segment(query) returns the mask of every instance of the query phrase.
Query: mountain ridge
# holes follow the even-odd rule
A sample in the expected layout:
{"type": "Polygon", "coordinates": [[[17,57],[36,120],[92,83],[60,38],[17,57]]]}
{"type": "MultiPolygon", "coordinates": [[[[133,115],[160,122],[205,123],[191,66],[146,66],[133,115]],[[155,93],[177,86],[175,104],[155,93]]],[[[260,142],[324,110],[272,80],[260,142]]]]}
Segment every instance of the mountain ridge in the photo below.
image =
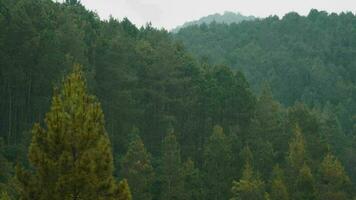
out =
{"type": "Polygon", "coordinates": [[[179,31],[180,29],[195,25],[208,24],[215,22],[217,23],[221,23],[230,24],[235,23],[237,24],[243,21],[251,21],[257,19],[257,17],[251,15],[247,16],[243,15],[238,12],[226,11],[222,14],[218,13],[212,14],[202,17],[197,20],[189,21],[185,22],[184,24],[172,29],[171,32],[175,33],[179,31]]]}

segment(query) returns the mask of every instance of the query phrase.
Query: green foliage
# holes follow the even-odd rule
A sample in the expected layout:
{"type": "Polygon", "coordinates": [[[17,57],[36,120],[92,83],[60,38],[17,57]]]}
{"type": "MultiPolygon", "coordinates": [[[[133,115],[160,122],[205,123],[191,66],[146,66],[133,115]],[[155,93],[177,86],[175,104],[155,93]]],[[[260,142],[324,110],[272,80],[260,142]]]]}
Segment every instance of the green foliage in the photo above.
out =
{"type": "Polygon", "coordinates": [[[120,200],[130,200],[134,199],[132,197],[128,183],[126,179],[125,179],[121,181],[120,181],[118,185],[118,189],[115,195],[116,196],[115,199],[120,200]]]}
{"type": "Polygon", "coordinates": [[[187,161],[183,163],[182,172],[183,179],[184,183],[184,192],[182,195],[184,200],[200,200],[204,199],[203,196],[203,188],[201,174],[199,169],[195,166],[194,162],[190,159],[187,160],[187,161]]]}
{"type": "Polygon", "coordinates": [[[9,178],[10,178],[13,171],[13,167],[12,165],[4,155],[4,151],[5,145],[1,137],[0,139],[0,191],[2,191],[5,187],[6,183],[7,183],[9,178]]]}
{"type": "Polygon", "coordinates": [[[161,193],[161,199],[183,199],[184,185],[182,173],[181,169],[182,163],[181,164],[180,148],[178,143],[176,137],[171,130],[164,139],[162,143],[162,147],[161,170],[161,182],[162,186],[161,193]]]}
{"type": "Polygon", "coordinates": [[[288,154],[286,159],[291,169],[294,173],[298,173],[306,161],[306,156],[305,143],[304,138],[298,125],[295,129],[294,131],[294,135],[289,144],[289,149],[288,154]]]}
{"type": "Polygon", "coordinates": [[[134,130],[134,132],[126,155],[122,158],[121,163],[121,173],[122,177],[126,179],[131,187],[131,192],[134,199],[141,200],[148,200],[152,199],[151,189],[154,179],[154,171],[151,162],[151,155],[147,151],[138,133],[134,130]]]}
{"type": "Polygon", "coordinates": [[[232,158],[231,143],[230,145],[229,139],[224,133],[222,126],[214,126],[212,135],[209,138],[205,145],[204,152],[204,162],[203,171],[204,175],[207,199],[224,199],[228,198],[230,189],[230,184],[234,177],[231,177],[232,170],[231,166],[232,158]]]}
{"type": "Polygon", "coordinates": [[[265,198],[265,183],[255,174],[251,165],[249,162],[246,162],[243,172],[242,177],[239,181],[233,181],[232,191],[233,195],[233,199],[232,197],[231,200],[264,200],[265,198]]]}
{"type": "Polygon", "coordinates": [[[7,193],[6,192],[2,192],[0,195],[0,200],[11,200],[11,199],[7,193]]]}
{"type": "Polygon", "coordinates": [[[329,154],[325,156],[325,157],[320,167],[319,171],[320,175],[319,192],[319,198],[327,200],[337,200],[350,199],[351,182],[344,169],[344,168],[340,162],[335,156],[329,154]]]}
{"type": "Polygon", "coordinates": [[[17,173],[17,177],[20,184],[20,192],[21,199],[70,199],[74,198],[91,199],[117,199],[124,192],[129,192],[127,186],[118,186],[112,174],[114,170],[112,152],[110,142],[104,127],[104,116],[99,104],[93,96],[87,94],[86,84],[80,67],[75,66],[74,71],[66,78],[60,91],[56,91],[52,101],[51,109],[46,115],[44,128],[39,124],[35,124],[32,130],[32,140],[29,151],[29,160],[34,169],[34,172],[28,172],[18,168],[17,173]]]}
{"type": "Polygon", "coordinates": [[[312,200],[317,199],[316,196],[316,194],[315,181],[310,168],[305,164],[304,164],[299,171],[298,177],[297,177],[295,185],[294,195],[294,199],[299,200],[312,200]]]}
{"type": "MultiPolygon", "coordinates": [[[[312,9],[306,17],[294,12],[288,13],[284,17],[273,16],[251,21],[245,21],[239,24],[215,23],[187,26],[172,34],[176,39],[182,42],[191,53],[203,63],[208,63],[209,65],[222,64],[229,66],[235,70],[243,72],[255,93],[263,90],[265,81],[270,84],[272,93],[276,100],[286,107],[293,106],[288,113],[288,121],[291,120],[289,125],[293,127],[297,121],[306,139],[306,148],[313,163],[310,167],[314,169],[325,155],[330,147],[345,165],[346,169],[352,173],[352,179],[356,180],[353,153],[356,146],[351,144],[356,108],[355,92],[356,62],[352,53],[356,50],[355,35],[356,14],[349,12],[329,13],[312,9]],[[332,115],[325,118],[320,116],[326,106],[331,111],[332,115]],[[296,102],[303,102],[303,104],[296,104],[296,102]]],[[[275,112],[277,107],[264,97],[263,101],[257,102],[256,109],[256,117],[252,121],[254,132],[265,129],[265,135],[271,143],[276,154],[279,163],[283,162],[283,153],[288,148],[285,144],[291,127],[285,125],[275,112]],[[276,136],[267,137],[275,132],[276,136]],[[282,130],[278,130],[278,125],[282,130]]],[[[251,137],[257,137],[252,133],[251,137]]]]}
{"type": "Polygon", "coordinates": [[[227,199],[231,197],[231,182],[241,179],[240,187],[247,196],[249,190],[256,191],[254,198],[283,199],[323,198],[351,198],[353,189],[347,183],[339,184],[347,174],[356,181],[355,117],[355,60],[352,54],[355,48],[355,15],[350,13],[330,14],[313,10],[305,17],[291,12],[281,19],[274,16],[263,19],[230,24],[238,15],[226,13],[222,16],[210,16],[224,20],[225,25],[217,22],[183,28],[175,35],[149,25],[137,29],[126,17],[121,21],[115,19],[101,20],[96,13],[86,10],[80,1],[70,0],[60,3],[48,0],[1,0],[0,5],[0,120],[0,137],[4,139],[0,148],[0,186],[12,199],[24,199],[64,199],[71,193],[81,192],[86,195],[83,199],[99,199],[104,190],[119,199],[227,199]],[[51,89],[60,85],[62,77],[69,72],[75,62],[86,67],[80,77],[88,82],[69,83],[67,78],[61,91],[51,89]],[[117,184],[112,175],[114,169],[112,157],[116,158],[117,175],[128,179],[117,184]],[[33,128],[32,142],[28,131],[35,121],[40,121],[44,116],[46,120],[33,128]],[[16,179],[12,178],[14,171],[12,163],[23,163],[22,167],[17,167],[16,179]],[[271,169],[279,162],[284,176],[271,169]],[[135,125],[141,131],[140,136],[129,133],[135,125]],[[244,170],[244,160],[253,170],[244,170]],[[87,94],[86,90],[96,95],[98,100],[87,94]],[[167,129],[174,129],[175,134],[167,134],[167,129]],[[240,178],[241,171],[251,175],[240,178]],[[334,185],[327,184],[325,180],[339,183],[334,185]],[[336,157],[326,159],[329,152],[336,157]],[[29,164],[26,158],[29,143],[29,164]],[[132,198],[127,185],[132,186],[132,198]],[[268,184],[262,188],[261,182],[268,184]],[[174,37],[184,41],[177,42],[174,37]]]}
{"type": "Polygon", "coordinates": [[[270,188],[270,199],[273,200],[288,200],[290,199],[287,186],[285,183],[284,174],[283,170],[282,170],[278,165],[274,167],[273,171],[273,175],[270,188]]]}

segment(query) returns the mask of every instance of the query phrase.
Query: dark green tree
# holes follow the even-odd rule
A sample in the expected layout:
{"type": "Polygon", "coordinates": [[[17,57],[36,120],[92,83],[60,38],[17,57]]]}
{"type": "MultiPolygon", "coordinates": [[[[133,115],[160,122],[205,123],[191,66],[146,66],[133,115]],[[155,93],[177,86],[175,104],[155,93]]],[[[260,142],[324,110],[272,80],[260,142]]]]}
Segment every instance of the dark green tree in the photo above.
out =
{"type": "Polygon", "coordinates": [[[161,185],[162,183],[161,191],[161,200],[170,199],[183,199],[184,186],[181,168],[182,167],[180,151],[180,148],[175,135],[171,129],[167,135],[164,139],[162,143],[161,171],[161,185]]]}
{"type": "Polygon", "coordinates": [[[131,187],[131,191],[133,199],[142,200],[148,200],[152,199],[151,189],[154,181],[154,176],[155,176],[153,168],[151,162],[151,155],[147,151],[143,143],[143,142],[138,134],[138,130],[134,129],[131,138],[132,136],[126,155],[122,158],[121,163],[121,173],[122,177],[126,179],[131,187]]]}
{"type": "Polygon", "coordinates": [[[204,165],[203,167],[206,196],[207,199],[217,200],[218,199],[228,199],[230,193],[231,183],[234,177],[231,177],[232,173],[232,165],[231,167],[232,159],[232,155],[230,143],[229,139],[224,133],[223,128],[219,126],[215,126],[211,135],[206,143],[204,150],[204,165]]]}
{"type": "Polygon", "coordinates": [[[203,189],[202,178],[200,172],[200,170],[195,166],[194,162],[190,159],[187,160],[187,161],[183,163],[182,169],[182,173],[184,185],[184,193],[182,194],[184,198],[182,199],[187,200],[200,200],[204,199],[203,196],[203,189]]]}

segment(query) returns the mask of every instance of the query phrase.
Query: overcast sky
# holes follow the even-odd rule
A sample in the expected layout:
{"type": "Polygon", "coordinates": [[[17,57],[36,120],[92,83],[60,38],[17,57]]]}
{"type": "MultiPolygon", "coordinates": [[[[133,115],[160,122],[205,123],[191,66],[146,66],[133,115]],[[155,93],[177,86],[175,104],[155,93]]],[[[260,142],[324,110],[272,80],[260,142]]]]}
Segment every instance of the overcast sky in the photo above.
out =
{"type": "Polygon", "coordinates": [[[101,18],[107,19],[111,14],[114,18],[121,19],[126,16],[134,23],[139,26],[144,25],[150,21],[154,26],[159,28],[163,27],[169,30],[188,21],[194,20],[207,15],[227,11],[239,12],[245,15],[253,15],[259,17],[265,17],[271,15],[283,16],[286,12],[295,11],[305,16],[312,8],[334,12],[350,11],[355,12],[356,8],[356,0],[81,0],[82,3],[89,9],[97,12],[101,18]]]}

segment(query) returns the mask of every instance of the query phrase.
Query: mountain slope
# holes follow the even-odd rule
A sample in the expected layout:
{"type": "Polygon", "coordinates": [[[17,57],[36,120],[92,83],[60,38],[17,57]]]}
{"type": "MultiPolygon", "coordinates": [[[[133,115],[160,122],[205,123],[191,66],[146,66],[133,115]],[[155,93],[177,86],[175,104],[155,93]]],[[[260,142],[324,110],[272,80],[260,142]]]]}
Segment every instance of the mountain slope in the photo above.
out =
{"type": "Polygon", "coordinates": [[[356,40],[356,16],[351,13],[331,14],[313,9],[308,16],[301,16],[296,13],[289,13],[281,19],[277,17],[269,17],[264,19],[229,25],[216,23],[205,26],[189,26],[182,29],[175,35],[176,39],[181,40],[192,53],[205,62],[217,64],[222,63],[244,72],[254,91],[258,91],[262,82],[267,81],[271,84],[275,97],[285,105],[292,105],[297,101],[303,101],[313,106],[322,107],[329,102],[336,110],[346,131],[351,132],[354,122],[351,117],[356,115],[356,40]]]}
{"type": "Polygon", "coordinates": [[[209,24],[214,22],[219,23],[231,24],[234,23],[239,23],[243,21],[251,21],[257,19],[253,16],[245,16],[239,13],[236,13],[227,11],[222,14],[217,13],[200,18],[200,19],[184,23],[183,25],[179,26],[172,30],[172,32],[177,32],[181,29],[186,27],[194,25],[209,24]]]}

